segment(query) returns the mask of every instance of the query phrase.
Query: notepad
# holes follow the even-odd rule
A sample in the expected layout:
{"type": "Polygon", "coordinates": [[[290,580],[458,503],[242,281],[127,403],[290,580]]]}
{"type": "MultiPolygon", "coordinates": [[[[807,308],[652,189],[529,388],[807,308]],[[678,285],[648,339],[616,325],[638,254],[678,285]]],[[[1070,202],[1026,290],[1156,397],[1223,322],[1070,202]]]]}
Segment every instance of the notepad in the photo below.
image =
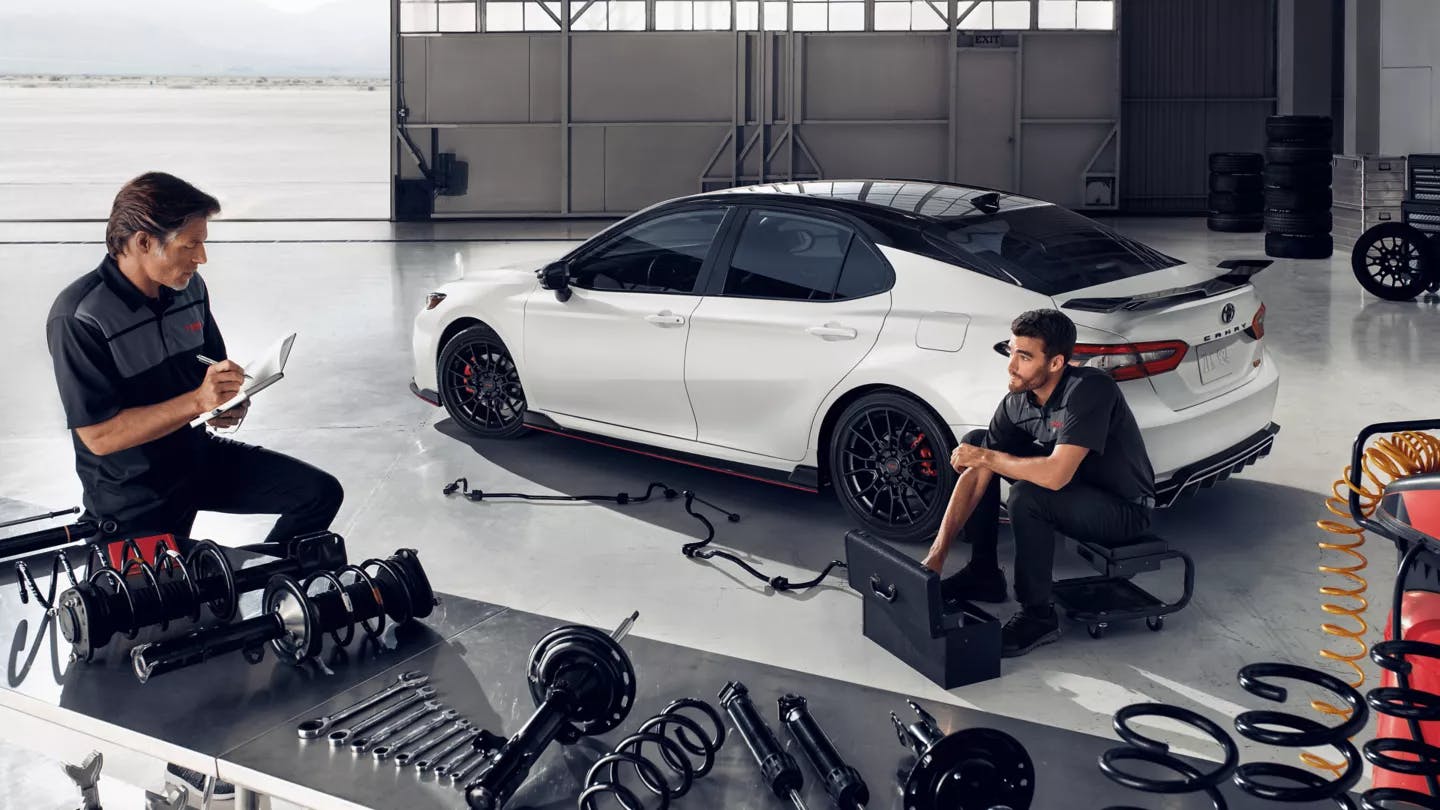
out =
{"type": "Polygon", "coordinates": [[[284,370],[297,333],[292,333],[273,344],[256,362],[244,367],[247,379],[238,393],[219,407],[201,414],[189,423],[192,428],[202,425],[245,402],[258,393],[284,377],[284,370]]]}

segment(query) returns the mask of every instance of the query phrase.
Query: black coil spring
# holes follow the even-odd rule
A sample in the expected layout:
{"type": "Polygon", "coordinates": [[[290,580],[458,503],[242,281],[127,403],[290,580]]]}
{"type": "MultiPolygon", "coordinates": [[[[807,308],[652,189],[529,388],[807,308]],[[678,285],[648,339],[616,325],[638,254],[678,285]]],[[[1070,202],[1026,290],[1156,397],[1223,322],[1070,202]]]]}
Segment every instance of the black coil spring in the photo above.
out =
{"type": "Polygon", "coordinates": [[[695,780],[707,775],[714,766],[715,756],[725,741],[725,724],[716,710],[702,699],[684,698],[674,701],[661,712],[642,723],[636,733],[622,740],[611,753],[598,760],[587,772],[585,789],[578,798],[578,810],[595,810],[597,798],[609,794],[626,810],[645,810],[639,796],[619,781],[619,767],[622,763],[631,765],[640,781],[651,794],[659,797],[658,810],[668,808],[670,801],[685,796],[695,780]],[[660,749],[660,758],[672,774],[679,777],[678,784],[672,787],[653,758],[646,758],[643,748],[652,744],[660,749]],[[680,713],[688,708],[706,716],[715,730],[713,735],[707,732],[699,722],[680,713]]]}
{"type": "Polygon", "coordinates": [[[1371,658],[1382,668],[1396,674],[1399,686],[1374,688],[1366,694],[1366,703],[1374,713],[1406,719],[1410,724],[1411,738],[1381,738],[1368,741],[1363,746],[1364,758],[1376,767],[1402,774],[1425,776],[1429,784],[1429,795],[1401,788],[1376,788],[1363,793],[1362,800],[1363,810],[1383,810],[1397,806],[1419,807],[1428,810],[1440,810],[1440,792],[1436,785],[1436,777],[1440,777],[1440,747],[1426,743],[1418,728],[1419,722],[1440,720],[1440,695],[1415,689],[1408,684],[1413,667],[1407,656],[1440,659],[1440,645],[1407,640],[1377,642],[1370,650],[1371,658]]]}
{"type": "MultiPolygon", "coordinates": [[[[333,571],[319,571],[305,578],[301,584],[301,590],[308,600],[324,593],[334,593],[349,621],[337,627],[328,628],[329,635],[337,647],[348,647],[355,637],[357,623],[369,639],[379,640],[387,625],[387,607],[405,611],[395,622],[402,623],[409,619],[415,610],[414,596],[404,575],[395,565],[386,560],[371,558],[358,565],[348,565],[333,571]],[[374,619],[356,619],[357,609],[347,588],[362,582],[374,597],[377,608],[374,619]],[[400,591],[400,598],[390,603],[383,602],[382,591],[374,576],[383,571],[400,591]],[[312,590],[317,581],[330,586],[318,592],[312,590]],[[373,574],[365,569],[375,569],[373,574]]],[[[247,658],[254,654],[247,652],[247,658]]]]}
{"type": "MultiPolygon", "coordinates": [[[[1190,710],[1158,703],[1142,703],[1123,707],[1114,715],[1113,726],[1117,734],[1127,745],[1106,750],[1099,759],[1099,767],[1106,777],[1120,785],[1144,792],[1163,794],[1186,794],[1202,792],[1210,799],[1214,810],[1227,810],[1227,805],[1217,786],[1230,777],[1239,762],[1239,750],[1230,735],[1216,723],[1190,710]],[[1171,754],[1169,744],[1145,736],[1131,728],[1130,723],[1138,717],[1161,717],[1173,720],[1202,732],[1224,751],[1223,763],[1205,773],[1171,754]],[[1167,769],[1179,775],[1180,779],[1159,779],[1139,776],[1123,770],[1118,763],[1124,761],[1141,761],[1167,769]]],[[[1124,810],[1113,806],[1106,810],[1124,810]]]]}
{"type": "MultiPolygon", "coordinates": [[[[36,602],[40,604],[47,614],[53,615],[55,611],[54,601],[58,589],[60,573],[64,572],[72,588],[78,584],[78,580],[69,558],[69,550],[63,550],[56,553],[52,561],[52,567],[49,590],[43,593],[25,561],[18,561],[14,564],[21,603],[28,604],[32,593],[36,602]]],[[[95,545],[89,545],[85,565],[87,574],[102,567],[108,567],[109,563],[95,545]]]]}
{"type": "Polygon", "coordinates": [[[1314,669],[1284,663],[1256,663],[1239,670],[1239,683],[1248,693],[1280,704],[1287,700],[1288,691],[1265,680],[1275,678],[1302,682],[1332,692],[1351,708],[1348,718],[1337,726],[1327,726],[1309,718],[1278,711],[1251,711],[1242,713],[1235,718],[1236,731],[1247,739],[1274,746],[1296,748],[1327,746],[1334,748],[1344,759],[1347,769],[1336,779],[1328,780],[1311,771],[1281,763],[1249,763],[1236,768],[1233,780],[1239,789],[1258,798],[1280,802],[1299,802],[1332,801],[1343,810],[1355,810],[1354,802],[1345,794],[1359,782],[1363,774],[1363,764],[1359,753],[1349,739],[1363,728],[1368,720],[1368,707],[1358,692],[1340,679],[1314,669]],[[1277,779],[1294,783],[1290,785],[1274,783],[1277,779]]]}

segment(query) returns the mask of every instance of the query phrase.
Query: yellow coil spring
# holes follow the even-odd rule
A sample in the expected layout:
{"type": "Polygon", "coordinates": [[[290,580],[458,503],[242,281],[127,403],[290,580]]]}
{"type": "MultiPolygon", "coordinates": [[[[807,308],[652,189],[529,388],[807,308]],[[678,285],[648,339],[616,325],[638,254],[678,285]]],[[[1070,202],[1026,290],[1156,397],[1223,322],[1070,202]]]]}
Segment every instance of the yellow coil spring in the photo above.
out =
{"type": "MultiPolygon", "coordinates": [[[[1344,553],[1352,565],[1319,565],[1320,572],[1344,579],[1349,586],[1327,585],[1318,589],[1323,596],[1347,600],[1342,603],[1328,602],[1322,605],[1324,613],[1349,620],[1350,626],[1328,622],[1322,625],[1323,633],[1345,640],[1351,648],[1348,652],[1322,648],[1320,658],[1348,667],[1355,675],[1350,685],[1358,690],[1365,683],[1366,673],[1357,662],[1366,658],[1369,646],[1364,639],[1370,628],[1363,616],[1369,605],[1364,595],[1369,585],[1361,573],[1369,563],[1359,549],[1365,542],[1364,530],[1352,523],[1348,503],[1352,489],[1358,496],[1362,515],[1370,517],[1377,507],[1386,486],[1394,480],[1420,474],[1440,471],[1440,439],[1427,433],[1404,432],[1377,440],[1362,456],[1362,485],[1354,488],[1349,482],[1351,468],[1347,466],[1341,479],[1334,483],[1331,496],[1325,502],[1327,510],[1342,520],[1329,519],[1318,521],[1317,525],[1326,532],[1344,538],[1318,543],[1321,550],[1344,553]]],[[[1347,768],[1344,762],[1333,762],[1307,752],[1300,755],[1301,761],[1312,767],[1329,771],[1337,778],[1347,768]]],[[[1315,699],[1310,706],[1321,714],[1348,718],[1350,709],[1315,699]]]]}

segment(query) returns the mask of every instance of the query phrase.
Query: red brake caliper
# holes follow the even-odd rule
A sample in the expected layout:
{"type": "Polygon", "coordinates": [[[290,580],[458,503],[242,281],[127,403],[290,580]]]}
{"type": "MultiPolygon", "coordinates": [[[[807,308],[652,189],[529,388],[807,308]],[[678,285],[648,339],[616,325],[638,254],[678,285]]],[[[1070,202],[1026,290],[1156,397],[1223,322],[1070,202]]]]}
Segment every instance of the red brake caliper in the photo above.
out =
{"type": "MultiPolygon", "coordinates": [[[[472,375],[473,373],[471,365],[467,363],[462,370],[462,375],[467,383],[472,381],[472,375]]],[[[468,385],[464,386],[464,388],[467,393],[475,394],[475,387],[468,385]]]]}
{"type": "Polygon", "coordinates": [[[919,446],[925,441],[925,435],[922,431],[911,444],[910,449],[914,450],[918,447],[920,447],[919,457],[926,459],[920,463],[920,471],[924,476],[932,478],[936,477],[937,473],[933,465],[933,452],[929,446],[921,447],[919,446]]]}

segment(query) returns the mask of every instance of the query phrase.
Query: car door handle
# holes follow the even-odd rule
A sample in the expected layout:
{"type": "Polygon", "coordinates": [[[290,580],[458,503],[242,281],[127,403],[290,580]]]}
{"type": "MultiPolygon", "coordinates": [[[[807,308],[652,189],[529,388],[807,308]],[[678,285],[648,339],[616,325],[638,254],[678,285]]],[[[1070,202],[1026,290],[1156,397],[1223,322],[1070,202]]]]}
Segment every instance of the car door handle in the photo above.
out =
{"type": "Polygon", "coordinates": [[[683,316],[674,314],[668,311],[662,313],[646,315],[644,318],[647,322],[664,328],[680,326],[686,322],[683,316]]]}
{"type": "Polygon", "coordinates": [[[806,329],[808,334],[827,340],[847,340],[854,339],[859,335],[856,329],[831,324],[820,326],[813,326],[806,329]]]}

